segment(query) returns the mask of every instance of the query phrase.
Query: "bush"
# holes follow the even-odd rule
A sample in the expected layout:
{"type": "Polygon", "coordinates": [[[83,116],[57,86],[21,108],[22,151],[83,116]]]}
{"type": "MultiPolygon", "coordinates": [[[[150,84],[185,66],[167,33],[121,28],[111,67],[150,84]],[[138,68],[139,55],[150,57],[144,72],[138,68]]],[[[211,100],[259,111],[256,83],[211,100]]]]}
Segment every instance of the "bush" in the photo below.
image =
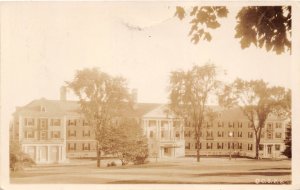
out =
{"type": "Polygon", "coordinates": [[[116,164],[113,160],[111,163],[111,166],[116,166],[116,164]]]}
{"type": "Polygon", "coordinates": [[[110,167],[112,165],[109,163],[107,163],[107,167],[110,167]]]}
{"type": "Polygon", "coordinates": [[[13,172],[14,171],[22,170],[24,166],[31,166],[35,164],[34,160],[31,158],[26,154],[22,152],[18,143],[16,142],[10,142],[10,168],[13,172]]]}
{"type": "Polygon", "coordinates": [[[137,156],[134,161],[133,161],[135,165],[145,164],[146,162],[146,160],[148,156],[146,155],[144,156],[137,156]]]}

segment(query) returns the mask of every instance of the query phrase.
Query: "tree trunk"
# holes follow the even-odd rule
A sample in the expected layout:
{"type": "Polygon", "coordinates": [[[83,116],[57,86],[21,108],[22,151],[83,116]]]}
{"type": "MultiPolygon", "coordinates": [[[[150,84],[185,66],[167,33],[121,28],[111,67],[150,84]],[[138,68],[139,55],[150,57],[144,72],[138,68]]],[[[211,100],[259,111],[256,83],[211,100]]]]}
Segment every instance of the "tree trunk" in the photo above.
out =
{"type": "Polygon", "coordinates": [[[197,142],[197,162],[200,162],[200,143],[198,139],[197,142]]]}
{"type": "Polygon", "coordinates": [[[101,150],[99,150],[98,146],[97,149],[97,167],[100,168],[101,160],[101,150]]]}
{"type": "Polygon", "coordinates": [[[256,138],[256,142],[255,151],[255,159],[259,159],[259,148],[260,140],[256,138]]]}

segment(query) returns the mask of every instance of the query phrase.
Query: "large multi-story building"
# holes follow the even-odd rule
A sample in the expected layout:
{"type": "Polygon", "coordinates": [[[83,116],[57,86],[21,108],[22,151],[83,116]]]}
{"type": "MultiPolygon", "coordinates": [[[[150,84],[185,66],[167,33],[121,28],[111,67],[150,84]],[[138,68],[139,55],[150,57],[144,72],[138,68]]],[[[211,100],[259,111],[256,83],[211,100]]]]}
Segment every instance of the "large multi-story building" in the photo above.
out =
{"type": "MultiPolygon", "coordinates": [[[[197,145],[200,146],[200,155],[218,155],[223,156],[236,155],[252,157],[255,157],[255,148],[256,144],[254,131],[251,127],[248,119],[238,107],[229,109],[223,109],[219,107],[212,107],[217,114],[213,120],[206,120],[200,133],[200,143],[199,145],[195,142],[193,133],[194,129],[191,127],[186,126],[185,131],[185,153],[187,156],[192,155],[196,155],[197,145]]],[[[285,148],[284,141],[286,137],[286,130],[291,124],[285,119],[281,119],[271,114],[266,122],[262,130],[259,148],[259,154],[260,158],[273,158],[284,157],[281,153],[285,148]]]]}
{"type": "MultiPolygon", "coordinates": [[[[227,155],[237,153],[243,156],[249,156],[253,157],[255,154],[255,145],[253,129],[249,128],[248,122],[246,118],[238,108],[228,110],[217,107],[213,107],[219,116],[212,121],[205,121],[201,134],[201,143],[197,145],[194,140],[193,127],[184,126],[183,120],[177,117],[168,110],[166,105],[159,104],[139,103],[135,103],[132,110],[126,110],[126,117],[134,118],[138,121],[148,139],[149,155],[152,157],[178,157],[195,155],[197,146],[199,146],[201,155],[227,155]]],[[[17,108],[13,115],[13,119],[10,130],[12,140],[19,141],[23,151],[33,158],[36,163],[59,163],[66,162],[69,158],[92,157],[96,157],[96,143],[94,135],[91,128],[80,112],[80,104],[76,101],[70,101],[66,100],[65,90],[62,89],[60,100],[53,100],[41,99],[35,100],[24,106],[17,108]]],[[[286,127],[290,126],[286,121],[273,117],[267,121],[266,126],[263,130],[260,151],[261,157],[280,157],[280,153],[285,147],[284,143],[286,127]]]]}
{"type": "MultiPolygon", "coordinates": [[[[19,141],[23,151],[26,153],[38,163],[59,163],[66,162],[69,158],[96,157],[96,143],[94,134],[88,123],[80,112],[80,104],[76,101],[69,101],[65,99],[64,89],[62,89],[61,100],[48,100],[44,98],[35,100],[24,106],[17,108],[13,116],[13,120],[11,123],[11,139],[19,141]]],[[[149,152],[150,156],[163,157],[169,156],[170,157],[184,156],[184,139],[183,126],[179,120],[170,115],[164,113],[164,106],[160,104],[140,103],[135,103],[133,109],[125,111],[125,117],[135,118],[144,129],[144,133],[149,139],[149,152]]]]}

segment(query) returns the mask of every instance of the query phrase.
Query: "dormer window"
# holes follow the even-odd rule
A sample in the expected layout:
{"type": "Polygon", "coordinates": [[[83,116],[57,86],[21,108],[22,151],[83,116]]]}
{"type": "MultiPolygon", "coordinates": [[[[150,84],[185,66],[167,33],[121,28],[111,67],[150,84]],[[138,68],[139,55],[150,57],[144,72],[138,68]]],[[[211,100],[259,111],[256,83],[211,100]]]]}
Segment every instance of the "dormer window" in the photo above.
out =
{"type": "Polygon", "coordinates": [[[41,112],[46,112],[46,108],[43,106],[41,106],[40,109],[41,112]]]}

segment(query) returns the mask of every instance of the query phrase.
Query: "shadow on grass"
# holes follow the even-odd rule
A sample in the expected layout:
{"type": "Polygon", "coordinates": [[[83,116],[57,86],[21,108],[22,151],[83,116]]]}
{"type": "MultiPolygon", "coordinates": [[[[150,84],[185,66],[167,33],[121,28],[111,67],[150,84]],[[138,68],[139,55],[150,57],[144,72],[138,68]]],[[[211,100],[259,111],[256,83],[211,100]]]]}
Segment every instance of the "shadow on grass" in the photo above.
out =
{"type": "Polygon", "coordinates": [[[289,168],[270,168],[256,169],[250,169],[250,171],[257,171],[270,170],[291,170],[290,166],[289,168]]]}
{"type": "Polygon", "coordinates": [[[253,175],[266,176],[278,176],[287,175],[291,175],[291,172],[218,172],[216,173],[211,173],[193,174],[188,174],[189,176],[194,177],[200,177],[217,176],[249,176],[253,175]]]}

